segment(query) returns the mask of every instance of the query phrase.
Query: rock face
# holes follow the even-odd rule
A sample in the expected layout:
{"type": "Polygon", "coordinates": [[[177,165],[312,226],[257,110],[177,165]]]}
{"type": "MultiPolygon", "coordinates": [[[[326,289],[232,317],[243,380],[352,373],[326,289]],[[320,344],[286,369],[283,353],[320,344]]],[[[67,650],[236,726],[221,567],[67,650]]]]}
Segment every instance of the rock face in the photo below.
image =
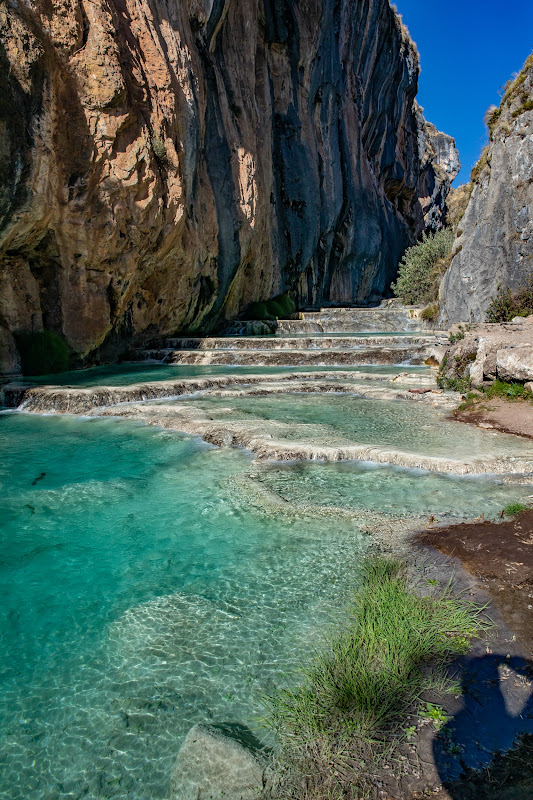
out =
{"type": "Polygon", "coordinates": [[[114,353],[153,334],[214,327],[236,316],[247,304],[288,289],[301,306],[377,302],[388,288],[403,250],[424,228],[441,226],[446,195],[458,161],[453,141],[426,124],[415,103],[419,58],[405,28],[386,0],[252,0],[243,4],[230,0],[53,0],[8,1],[0,6],[0,331],[5,370],[18,367],[12,332],[45,328],[62,334],[79,356],[114,353]]]}
{"type": "Polygon", "coordinates": [[[517,318],[510,323],[475,325],[468,330],[463,338],[443,351],[443,372],[446,378],[469,379],[473,387],[478,387],[495,380],[526,382],[533,381],[533,316],[526,318],[517,318]]]}
{"type": "Polygon", "coordinates": [[[441,323],[484,321],[486,309],[500,284],[515,289],[521,287],[533,271],[533,56],[528,59],[523,70],[507,91],[499,109],[494,109],[489,119],[491,139],[478,164],[474,169],[472,194],[463,218],[459,223],[455,248],[460,250],[451,263],[441,286],[440,305],[443,313],[441,323]]]}

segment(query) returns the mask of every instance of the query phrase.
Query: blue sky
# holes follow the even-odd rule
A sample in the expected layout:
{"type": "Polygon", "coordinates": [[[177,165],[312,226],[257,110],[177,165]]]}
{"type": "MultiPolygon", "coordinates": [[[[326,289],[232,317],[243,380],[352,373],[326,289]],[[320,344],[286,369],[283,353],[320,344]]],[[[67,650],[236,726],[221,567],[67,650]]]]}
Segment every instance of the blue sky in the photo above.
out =
{"type": "Polygon", "coordinates": [[[456,0],[425,2],[421,0],[396,0],[396,5],[419,48],[422,69],[419,85],[418,101],[424,108],[426,118],[440,129],[455,137],[462,162],[462,170],[454,185],[468,181],[470,171],[488,138],[482,117],[491,104],[500,104],[499,89],[514,73],[518,72],[533,49],[533,0],[456,0]]]}

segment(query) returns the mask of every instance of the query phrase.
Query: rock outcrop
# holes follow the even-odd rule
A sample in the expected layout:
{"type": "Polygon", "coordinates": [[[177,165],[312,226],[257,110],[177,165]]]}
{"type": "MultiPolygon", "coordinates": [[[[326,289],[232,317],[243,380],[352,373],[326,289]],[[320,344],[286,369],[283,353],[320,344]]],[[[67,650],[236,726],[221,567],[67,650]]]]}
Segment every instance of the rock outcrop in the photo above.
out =
{"type": "Polygon", "coordinates": [[[403,250],[424,229],[442,225],[445,200],[457,159],[453,141],[427,126],[415,102],[419,55],[388,0],[310,0],[304,4],[291,0],[185,0],[169,3],[158,0],[10,0],[0,6],[0,339],[5,369],[18,369],[12,332],[45,328],[62,334],[78,355],[108,356],[155,333],[211,329],[241,312],[248,303],[288,290],[301,306],[377,302],[387,290],[403,250]]]}
{"type": "Polygon", "coordinates": [[[472,173],[472,193],[463,218],[459,223],[455,248],[457,254],[453,259],[441,285],[440,304],[442,311],[441,323],[466,322],[483,322],[492,297],[496,295],[499,285],[513,289],[521,288],[533,271],[533,56],[531,56],[520,74],[507,90],[500,107],[489,112],[490,142],[472,173]]]}
{"type": "Polygon", "coordinates": [[[442,365],[441,370],[445,378],[463,380],[475,387],[480,387],[495,380],[523,382],[533,381],[533,316],[515,318],[511,323],[495,324],[481,324],[472,326],[469,330],[463,331],[464,336],[442,352],[442,365]]]}

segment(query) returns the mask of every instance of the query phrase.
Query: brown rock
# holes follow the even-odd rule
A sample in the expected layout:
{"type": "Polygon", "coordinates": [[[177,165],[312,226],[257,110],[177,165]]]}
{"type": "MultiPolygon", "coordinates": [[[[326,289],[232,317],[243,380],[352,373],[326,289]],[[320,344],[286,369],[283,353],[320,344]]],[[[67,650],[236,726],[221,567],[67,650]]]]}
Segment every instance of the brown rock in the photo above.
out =
{"type": "Polygon", "coordinates": [[[427,126],[413,100],[417,90],[418,58],[414,45],[386,0],[344,0],[335,4],[312,0],[303,7],[294,0],[236,3],[95,0],[36,1],[29,3],[8,2],[0,7],[0,91],[5,99],[0,113],[0,317],[9,331],[47,328],[61,333],[82,357],[100,348],[109,356],[131,340],[182,329],[209,328],[234,317],[250,303],[288,289],[302,306],[378,301],[393,277],[404,247],[425,228],[441,225],[446,195],[458,165],[453,139],[427,126]]]}

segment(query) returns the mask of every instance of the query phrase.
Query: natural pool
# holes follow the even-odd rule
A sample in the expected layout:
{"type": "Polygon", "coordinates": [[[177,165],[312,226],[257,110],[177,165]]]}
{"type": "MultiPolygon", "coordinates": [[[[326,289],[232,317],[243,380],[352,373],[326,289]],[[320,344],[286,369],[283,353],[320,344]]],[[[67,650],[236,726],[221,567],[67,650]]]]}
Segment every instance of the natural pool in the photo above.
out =
{"type": "Polygon", "coordinates": [[[507,487],[484,479],[466,480],[363,465],[258,465],[245,453],[211,448],[194,438],[114,420],[0,414],[0,469],[2,606],[0,797],[11,800],[94,800],[105,797],[151,800],[168,797],[169,775],[183,735],[195,721],[236,722],[255,726],[259,693],[274,689],[342,607],[357,578],[357,566],[370,540],[356,514],[363,508],[391,514],[439,514],[445,496],[460,515],[495,514],[504,503],[524,498],[530,487],[507,487]],[[354,516],[327,511],[331,505],[354,511],[354,516]],[[257,492],[244,490],[242,481],[257,488],[257,492]],[[317,503],[326,507],[324,514],[316,514],[317,503]]]}
{"type": "Polygon", "coordinates": [[[174,380],[215,375],[234,375],[258,374],[269,376],[281,373],[323,372],[350,371],[355,375],[360,371],[394,376],[400,372],[430,373],[429,368],[421,366],[397,365],[373,365],[332,367],[328,366],[278,366],[272,367],[228,365],[199,365],[195,366],[179,365],[167,365],[159,363],[133,362],[120,365],[107,365],[51,375],[22,378],[16,382],[31,385],[48,385],[80,387],[113,386],[124,386],[144,382],[174,380]]]}
{"type": "MultiPolygon", "coordinates": [[[[260,423],[260,431],[276,439],[323,444],[344,447],[355,442],[389,447],[408,452],[459,459],[468,458],[472,456],[511,455],[533,459],[533,441],[493,431],[483,430],[448,419],[449,411],[435,408],[430,404],[416,401],[369,399],[352,394],[283,392],[279,394],[253,395],[259,387],[250,387],[249,394],[241,396],[218,396],[206,393],[199,393],[189,399],[179,398],[173,402],[178,412],[181,407],[193,406],[201,409],[213,421],[260,423]]],[[[154,402],[168,404],[168,399],[154,402]]]]}

